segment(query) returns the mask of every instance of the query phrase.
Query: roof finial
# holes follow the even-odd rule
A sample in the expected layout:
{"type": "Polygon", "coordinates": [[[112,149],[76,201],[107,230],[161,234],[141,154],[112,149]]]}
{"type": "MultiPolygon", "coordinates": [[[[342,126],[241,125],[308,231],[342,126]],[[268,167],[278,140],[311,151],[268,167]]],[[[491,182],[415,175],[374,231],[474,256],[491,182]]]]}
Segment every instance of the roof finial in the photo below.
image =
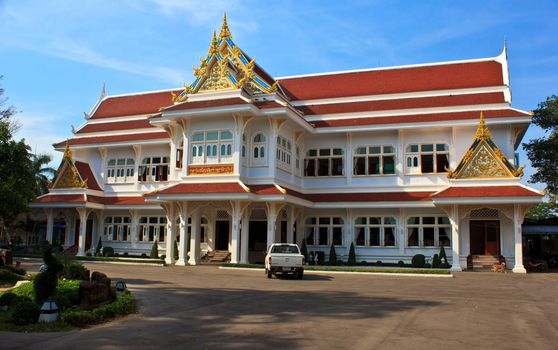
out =
{"type": "Polygon", "coordinates": [[[232,39],[232,36],[229,29],[227,21],[226,13],[225,11],[223,18],[223,20],[219,36],[219,39],[225,39],[227,38],[232,39]]]}
{"type": "Polygon", "coordinates": [[[481,111],[480,116],[480,118],[475,137],[477,139],[483,139],[490,138],[491,136],[488,128],[486,125],[484,118],[483,111],[481,111]]]}
{"type": "Polygon", "coordinates": [[[208,53],[208,56],[215,55],[218,53],[219,46],[216,34],[216,32],[214,29],[212,39],[208,53]]]}
{"type": "Polygon", "coordinates": [[[103,83],[101,93],[99,99],[100,100],[104,99],[107,95],[106,90],[106,85],[104,81],[103,83]]]}
{"type": "Polygon", "coordinates": [[[72,151],[70,150],[69,141],[68,139],[66,142],[63,158],[71,161],[72,159],[72,151]]]}

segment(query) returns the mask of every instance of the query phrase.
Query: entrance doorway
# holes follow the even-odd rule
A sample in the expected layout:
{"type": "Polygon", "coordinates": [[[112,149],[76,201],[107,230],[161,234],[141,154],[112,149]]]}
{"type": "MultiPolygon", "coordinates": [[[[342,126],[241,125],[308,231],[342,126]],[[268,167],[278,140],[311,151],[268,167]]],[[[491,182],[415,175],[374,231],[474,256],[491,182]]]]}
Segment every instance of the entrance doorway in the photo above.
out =
{"type": "Polygon", "coordinates": [[[485,255],[500,256],[500,222],[497,220],[470,220],[470,233],[471,255],[485,255]]]}
{"type": "MultiPolygon", "coordinates": [[[[93,223],[92,219],[88,219],[86,222],[86,229],[85,246],[85,250],[91,249],[92,243],[93,227],[93,223]]],[[[76,223],[74,235],[74,245],[78,245],[79,243],[79,238],[81,222],[77,218],[76,223]]]]}
{"type": "Polygon", "coordinates": [[[216,222],[216,233],[215,238],[216,236],[215,249],[218,250],[228,250],[229,244],[229,221],[219,220],[217,221],[216,222]]]}
{"type": "Polygon", "coordinates": [[[263,263],[265,256],[265,252],[267,248],[267,221],[255,221],[253,220],[249,222],[249,263],[263,263]]]}

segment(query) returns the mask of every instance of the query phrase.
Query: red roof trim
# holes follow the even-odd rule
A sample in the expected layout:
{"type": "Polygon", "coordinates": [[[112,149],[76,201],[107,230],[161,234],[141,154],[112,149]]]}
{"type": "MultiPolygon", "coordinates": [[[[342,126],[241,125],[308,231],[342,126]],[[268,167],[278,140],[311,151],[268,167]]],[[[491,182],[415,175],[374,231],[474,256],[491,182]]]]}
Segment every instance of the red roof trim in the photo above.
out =
{"type": "MultiPolygon", "coordinates": [[[[480,110],[478,111],[456,112],[410,115],[363,118],[341,119],[314,121],[308,122],[315,127],[336,127],[353,126],[372,125],[391,124],[410,123],[429,122],[474,119],[478,121],[480,110]]],[[[484,119],[510,117],[523,117],[530,116],[530,114],[511,109],[505,109],[501,110],[492,110],[484,111],[484,119]]]]}
{"type": "Polygon", "coordinates": [[[348,113],[369,111],[392,110],[439,107],[469,105],[484,104],[506,103],[503,92],[496,93],[472,94],[417,98],[397,99],[360,102],[314,105],[295,107],[307,115],[320,114],[348,113]]]}
{"type": "Polygon", "coordinates": [[[162,190],[150,192],[144,195],[147,196],[166,195],[181,194],[196,194],[219,193],[249,193],[237,182],[229,182],[225,183],[197,183],[193,184],[187,183],[183,183],[172,186],[162,190]]]}
{"type": "MultiPolygon", "coordinates": [[[[163,92],[140,93],[132,95],[109,97],[103,100],[91,117],[91,119],[96,119],[122,116],[139,115],[155,113],[161,108],[172,105],[172,98],[171,91],[161,91],[163,92]]],[[[178,94],[183,90],[173,90],[174,93],[178,94]]]]}
{"type": "Polygon", "coordinates": [[[174,111],[179,110],[200,109],[205,108],[226,106],[237,105],[244,105],[249,103],[243,99],[238,97],[221,99],[198,101],[186,102],[165,108],[163,112],[174,111]]]}
{"type": "MultiPolygon", "coordinates": [[[[169,137],[167,132],[157,132],[153,133],[147,133],[131,134],[108,136],[89,137],[77,138],[73,138],[68,141],[70,145],[83,145],[87,144],[108,143],[115,142],[136,141],[156,139],[168,139],[169,137]]],[[[56,144],[55,143],[55,148],[65,147],[65,142],[61,142],[56,144]]]]}
{"type": "Polygon", "coordinates": [[[84,203],[85,199],[83,194],[61,194],[59,195],[50,193],[46,195],[35,199],[34,198],[33,203],[84,203]]]}
{"type": "Polygon", "coordinates": [[[304,194],[305,199],[315,202],[395,202],[418,201],[431,201],[431,195],[435,192],[426,192],[418,191],[416,192],[387,192],[365,193],[331,193],[309,194],[304,194]]]}
{"type": "Polygon", "coordinates": [[[124,206],[133,205],[150,205],[150,203],[146,202],[144,198],[139,196],[115,197],[103,197],[88,195],[87,199],[89,202],[107,205],[120,205],[124,206]]]}
{"type": "Polygon", "coordinates": [[[432,196],[434,198],[479,197],[521,197],[526,196],[530,197],[534,196],[543,197],[540,193],[534,191],[518,185],[511,185],[509,186],[467,186],[451,187],[437,193],[432,196]]]}
{"type": "Polygon", "coordinates": [[[88,124],[83,128],[78,131],[77,134],[81,134],[98,132],[127,130],[140,129],[151,128],[155,128],[150,124],[148,119],[143,119],[139,120],[135,120],[118,122],[88,124]]]}

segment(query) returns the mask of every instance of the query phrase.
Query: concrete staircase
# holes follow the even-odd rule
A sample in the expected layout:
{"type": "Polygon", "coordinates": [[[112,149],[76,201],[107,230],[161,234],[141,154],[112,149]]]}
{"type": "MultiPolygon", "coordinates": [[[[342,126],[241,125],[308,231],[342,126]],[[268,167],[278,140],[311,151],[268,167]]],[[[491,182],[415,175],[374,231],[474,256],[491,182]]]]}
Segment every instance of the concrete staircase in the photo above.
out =
{"type": "Polygon", "coordinates": [[[493,264],[495,263],[499,263],[500,261],[498,256],[486,255],[472,255],[473,270],[490,270],[493,264]]]}
{"type": "Polygon", "coordinates": [[[204,259],[210,263],[221,263],[225,262],[230,261],[230,252],[225,250],[213,250],[215,251],[208,252],[208,253],[204,259]]]}

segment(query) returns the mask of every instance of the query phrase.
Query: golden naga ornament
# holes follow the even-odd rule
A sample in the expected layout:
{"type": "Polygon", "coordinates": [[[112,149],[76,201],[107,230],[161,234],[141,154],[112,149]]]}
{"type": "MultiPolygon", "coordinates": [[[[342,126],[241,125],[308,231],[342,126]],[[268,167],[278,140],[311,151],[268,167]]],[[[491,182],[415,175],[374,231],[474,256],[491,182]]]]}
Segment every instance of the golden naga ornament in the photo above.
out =
{"type": "Polygon", "coordinates": [[[483,113],[481,112],[478,126],[472,144],[458,165],[455,170],[447,169],[448,173],[447,176],[451,179],[476,178],[511,178],[523,176],[523,167],[516,169],[509,161],[505,155],[497,146],[485,122],[483,113]]]}

